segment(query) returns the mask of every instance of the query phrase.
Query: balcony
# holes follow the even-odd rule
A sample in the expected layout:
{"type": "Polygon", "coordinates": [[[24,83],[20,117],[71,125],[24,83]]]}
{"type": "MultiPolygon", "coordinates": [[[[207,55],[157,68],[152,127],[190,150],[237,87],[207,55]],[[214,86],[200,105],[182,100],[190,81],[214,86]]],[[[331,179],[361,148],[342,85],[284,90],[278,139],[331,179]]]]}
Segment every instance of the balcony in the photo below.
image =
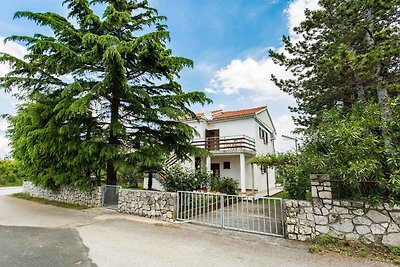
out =
{"type": "Polygon", "coordinates": [[[214,137],[210,137],[202,139],[196,139],[191,142],[197,147],[207,149],[208,151],[225,153],[238,152],[249,152],[253,154],[256,152],[255,145],[255,140],[245,135],[235,135],[237,136],[214,137]]]}

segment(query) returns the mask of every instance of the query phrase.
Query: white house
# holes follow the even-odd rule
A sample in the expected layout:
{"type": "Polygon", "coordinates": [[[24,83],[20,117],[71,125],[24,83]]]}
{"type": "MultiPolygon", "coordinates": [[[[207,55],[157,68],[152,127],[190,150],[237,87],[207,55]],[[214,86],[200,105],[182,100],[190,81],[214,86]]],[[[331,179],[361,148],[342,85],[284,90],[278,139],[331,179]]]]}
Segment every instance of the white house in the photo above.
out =
{"type": "Polygon", "coordinates": [[[192,161],[183,163],[186,168],[203,168],[210,171],[215,175],[237,179],[240,187],[241,193],[257,192],[269,195],[273,192],[276,192],[275,183],[275,173],[273,169],[265,171],[254,165],[249,164],[248,160],[257,155],[261,155],[269,153],[275,153],[274,142],[276,131],[269,113],[266,106],[248,109],[229,111],[217,110],[196,114],[198,119],[188,119],[184,122],[195,128],[198,134],[192,143],[197,146],[206,149],[211,152],[213,156],[205,158],[196,157],[192,157],[192,161]]]}

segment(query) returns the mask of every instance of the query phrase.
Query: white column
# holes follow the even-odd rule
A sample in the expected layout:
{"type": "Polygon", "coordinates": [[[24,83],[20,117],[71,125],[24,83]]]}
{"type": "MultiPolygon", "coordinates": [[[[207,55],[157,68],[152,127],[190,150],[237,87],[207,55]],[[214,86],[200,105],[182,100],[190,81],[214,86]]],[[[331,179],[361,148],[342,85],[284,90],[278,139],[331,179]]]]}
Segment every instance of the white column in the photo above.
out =
{"type": "Polygon", "coordinates": [[[240,155],[240,181],[241,193],[244,194],[246,193],[246,173],[245,164],[246,164],[245,160],[245,156],[242,152],[240,155]]]}
{"type": "Polygon", "coordinates": [[[212,157],[208,156],[206,158],[206,171],[209,171],[207,172],[211,171],[211,158],[212,157]]]}
{"type": "Polygon", "coordinates": [[[191,163],[192,168],[190,168],[194,170],[196,166],[195,165],[195,156],[192,156],[190,157],[191,163]]]}
{"type": "Polygon", "coordinates": [[[255,183],[254,170],[254,166],[255,165],[251,164],[251,172],[252,178],[251,176],[252,180],[252,192],[254,195],[255,187],[255,183]]]}

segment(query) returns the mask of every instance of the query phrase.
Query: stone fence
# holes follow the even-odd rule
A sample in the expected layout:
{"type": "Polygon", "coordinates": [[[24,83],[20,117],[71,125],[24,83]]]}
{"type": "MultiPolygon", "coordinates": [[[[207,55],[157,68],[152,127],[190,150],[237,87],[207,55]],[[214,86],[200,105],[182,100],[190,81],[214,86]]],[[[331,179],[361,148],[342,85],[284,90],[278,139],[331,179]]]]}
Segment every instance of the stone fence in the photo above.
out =
{"type": "Polygon", "coordinates": [[[373,244],[400,247],[400,206],[393,206],[386,204],[376,207],[371,206],[367,203],[358,201],[338,201],[332,199],[331,186],[329,176],[325,175],[311,175],[312,191],[312,202],[305,201],[289,200],[285,200],[286,216],[286,232],[289,239],[299,240],[303,241],[312,239],[319,235],[327,235],[334,238],[350,241],[360,241],[366,244],[373,244]]]}
{"type": "Polygon", "coordinates": [[[175,221],[176,217],[176,211],[177,209],[176,204],[177,194],[175,193],[152,191],[123,189],[119,190],[118,209],[119,212],[137,215],[161,220],[171,222],[175,221]]]}
{"type": "Polygon", "coordinates": [[[28,194],[33,197],[42,198],[61,202],[82,205],[90,207],[101,207],[101,196],[102,194],[101,187],[96,187],[88,191],[81,191],[77,189],[70,186],[63,186],[58,190],[53,190],[45,189],[41,187],[33,185],[31,182],[23,182],[23,192],[28,194]]]}

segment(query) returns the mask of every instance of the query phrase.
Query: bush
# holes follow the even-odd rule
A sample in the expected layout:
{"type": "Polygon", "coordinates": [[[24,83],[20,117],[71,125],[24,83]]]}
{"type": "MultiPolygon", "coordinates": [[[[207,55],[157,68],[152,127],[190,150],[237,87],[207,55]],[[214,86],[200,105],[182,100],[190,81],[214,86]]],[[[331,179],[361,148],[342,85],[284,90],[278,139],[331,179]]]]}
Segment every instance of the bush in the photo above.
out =
{"type": "Polygon", "coordinates": [[[223,177],[213,177],[211,180],[211,188],[213,191],[217,191],[222,193],[232,195],[236,195],[237,193],[238,185],[238,181],[235,180],[235,179],[223,177]]]}
{"type": "Polygon", "coordinates": [[[177,166],[177,167],[172,168],[165,172],[165,180],[163,181],[163,185],[165,190],[170,192],[183,191],[192,191],[201,189],[205,189],[208,187],[210,187],[212,191],[217,191],[221,193],[230,194],[236,194],[238,183],[237,181],[231,178],[219,177],[214,177],[210,174],[203,170],[186,170],[181,167],[177,166]]]}
{"type": "Polygon", "coordinates": [[[25,177],[19,165],[16,161],[12,160],[0,160],[0,186],[21,186],[23,181],[25,177]]]}

